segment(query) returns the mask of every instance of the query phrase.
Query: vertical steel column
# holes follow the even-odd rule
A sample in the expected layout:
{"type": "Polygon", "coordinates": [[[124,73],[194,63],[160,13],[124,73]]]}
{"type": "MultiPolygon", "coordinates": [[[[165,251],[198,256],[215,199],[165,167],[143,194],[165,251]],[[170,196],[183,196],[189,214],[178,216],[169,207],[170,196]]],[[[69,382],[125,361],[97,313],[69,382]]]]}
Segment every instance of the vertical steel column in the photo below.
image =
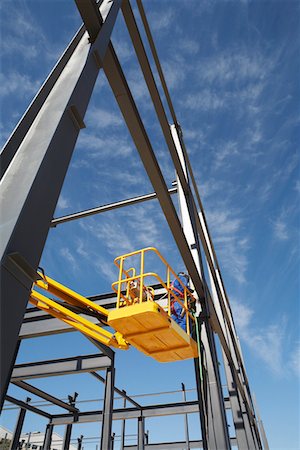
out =
{"type": "Polygon", "coordinates": [[[263,423],[262,419],[261,419],[257,404],[255,395],[253,395],[253,400],[255,412],[257,417],[257,421],[258,423],[261,436],[264,450],[269,450],[269,446],[263,423]]]}
{"type": "MultiPolygon", "coordinates": [[[[66,427],[63,441],[62,450],[69,450],[70,443],[72,430],[72,424],[67,424],[66,427]]],[[[76,403],[76,400],[78,396],[78,393],[76,392],[72,395],[74,396],[69,395],[68,398],[69,403],[71,406],[75,407],[76,403]]]]}
{"type": "Polygon", "coordinates": [[[72,430],[72,424],[69,424],[67,425],[66,426],[63,440],[62,449],[63,450],[69,450],[70,443],[72,430]]]}
{"type": "Polygon", "coordinates": [[[103,415],[102,425],[101,442],[100,450],[111,450],[111,440],[112,418],[113,411],[114,391],[114,380],[115,372],[114,365],[114,361],[112,358],[112,363],[111,367],[106,370],[106,377],[104,398],[103,415]]]}
{"type": "Polygon", "coordinates": [[[78,438],[77,439],[77,443],[78,441],[77,446],[77,450],[81,450],[82,448],[83,439],[83,435],[82,435],[78,438]]]}
{"type": "MultiPolygon", "coordinates": [[[[124,450],[125,442],[125,433],[126,421],[124,418],[122,421],[121,435],[121,439],[120,450],[124,450]]],[[[126,406],[126,398],[124,398],[123,404],[124,410],[126,406]]],[[[124,394],[126,394],[126,391],[123,390],[124,394]]]]}
{"type": "Polygon", "coordinates": [[[144,420],[144,416],[143,418],[142,416],[138,418],[138,435],[137,450],[144,450],[145,433],[144,420]]]}
{"type": "MultiPolygon", "coordinates": [[[[22,408],[21,407],[18,418],[14,432],[12,441],[10,447],[11,450],[14,450],[18,448],[20,437],[22,430],[26,413],[26,409],[22,408]]],[[[26,403],[29,403],[31,400],[31,398],[27,397],[26,399],[26,403]]]]}
{"type": "MultiPolygon", "coordinates": [[[[185,432],[186,446],[186,450],[190,450],[189,437],[188,419],[188,415],[186,414],[184,415],[185,423],[185,432]]],[[[186,394],[185,387],[184,383],[181,383],[182,390],[183,394],[183,399],[185,403],[186,401],[186,394]]]]}
{"type": "Polygon", "coordinates": [[[51,448],[52,436],[53,430],[53,426],[50,422],[46,427],[45,435],[42,449],[45,450],[50,450],[51,448]]]}
{"type": "MultiPolygon", "coordinates": [[[[207,390],[206,415],[207,419],[206,428],[201,424],[203,444],[204,448],[206,444],[211,450],[227,449],[231,448],[226,417],[224,401],[222,390],[214,335],[210,324],[206,317],[203,322],[205,326],[201,331],[202,341],[204,348],[206,360],[207,382],[203,387],[207,390]],[[204,442],[207,438],[207,443],[204,442]]],[[[192,216],[189,211],[194,211],[191,207],[191,199],[187,198],[182,187],[178,176],[177,175],[178,194],[184,233],[191,250],[196,265],[201,278],[204,279],[204,274],[202,265],[199,241],[195,225],[195,217],[192,216]]],[[[172,135],[178,155],[188,184],[188,178],[187,171],[179,136],[175,125],[171,125],[171,131],[172,135]]],[[[202,388],[202,397],[205,390],[202,388]]],[[[195,365],[197,370],[197,359],[195,365]]],[[[203,397],[200,402],[203,404],[203,397]]]]}
{"type": "MultiPolygon", "coordinates": [[[[14,157],[8,166],[0,182],[0,208],[4,215],[0,230],[1,236],[0,246],[1,266],[1,336],[0,409],[2,406],[14,363],[18,336],[33,280],[45,243],[55,208],[80,129],[85,126],[83,120],[97,77],[109,43],[111,34],[120,6],[121,0],[104,0],[99,8],[110,8],[103,24],[99,23],[99,31],[94,43],[90,44],[88,32],[84,33],[60,74],[45,101],[30,122],[29,129],[24,121],[20,121],[20,128],[25,127],[27,132],[19,131],[23,138],[18,148],[11,149],[14,157]],[[17,261],[10,256],[17,253],[17,261]]],[[[86,8],[94,0],[85,1],[86,8]]]]}

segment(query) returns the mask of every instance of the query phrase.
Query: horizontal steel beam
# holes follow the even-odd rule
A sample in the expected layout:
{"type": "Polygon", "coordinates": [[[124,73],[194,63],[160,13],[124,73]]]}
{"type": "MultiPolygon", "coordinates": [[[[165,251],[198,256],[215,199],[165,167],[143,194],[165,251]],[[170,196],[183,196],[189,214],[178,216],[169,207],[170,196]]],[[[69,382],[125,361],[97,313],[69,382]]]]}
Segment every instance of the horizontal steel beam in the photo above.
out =
{"type": "Polygon", "coordinates": [[[76,408],[51,395],[41,390],[36,387],[29,384],[23,381],[12,381],[12,385],[13,384],[37,396],[54,404],[55,405],[60,407],[66,409],[71,412],[76,413],[79,411],[78,408],[76,408]]]}
{"type": "MultiPolygon", "coordinates": [[[[174,415],[186,414],[199,413],[199,403],[195,399],[195,401],[172,403],[160,405],[152,405],[142,406],[142,410],[138,408],[133,408],[115,409],[113,412],[113,420],[118,420],[137,419],[141,417],[147,418],[174,415]]],[[[76,423],[81,423],[102,422],[102,411],[91,411],[89,412],[80,412],[76,418],[76,423]]],[[[70,414],[62,414],[58,415],[53,415],[51,422],[54,425],[62,425],[74,423],[74,417],[70,414]]],[[[225,404],[227,408],[230,408],[230,404],[228,399],[225,399],[225,404]]]]}
{"type": "Polygon", "coordinates": [[[111,361],[108,356],[100,355],[88,355],[84,356],[80,356],[69,358],[53,360],[43,361],[35,363],[21,364],[14,367],[11,380],[14,381],[28,379],[56,376],[87,372],[105,369],[111,367],[111,361]]]}
{"type": "MultiPolygon", "coordinates": [[[[186,448],[186,441],[182,441],[182,442],[177,441],[175,442],[156,443],[144,444],[144,450],[169,450],[167,449],[174,450],[181,450],[186,448]]],[[[194,441],[189,441],[189,449],[201,449],[203,448],[203,444],[202,440],[192,440],[194,441]]],[[[125,447],[124,445],[124,450],[138,450],[138,447],[135,445],[126,445],[125,447]]],[[[236,438],[231,438],[230,441],[231,445],[233,446],[237,445],[237,442],[236,438]]]]}
{"type": "MultiPolygon", "coordinates": [[[[60,224],[79,219],[93,215],[109,211],[120,208],[126,206],[132,205],[151,200],[157,198],[156,192],[152,193],[146,194],[145,195],[123,200],[105,205],[100,206],[90,209],[56,218],[53,219],[51,223],[51,227],[55,227],[60,224]]],[[[170,188],[169,191],[170,195],[177,193],[177,188],[170,188]]]]}
{"type": "MultiPolygon", "coordinates": [[[[19,337],[21,339],[31,338],[55,334],[75,331],[75,329],[69,325],[47,314],[47,313],[36,308],[28,308],[26,311],[20,332],[19,337]]],[[[107,293],[109,294],[98,295],[87,297],[89,299],[95,302],[95,303],[108,309],[112,309],[116,307],[116,297],[115,293],[107,293]]],[[[155,300],[159,299],[166,291],[162,288],[160,284],[151,286],[155,289],[155,300]]],[[[99,320],[94,317],[81,314],[81,316],[86,318],[93,323],[99,324],[99,320]]]]}
{"type": "Polygon", "coordinates": [[[49,419],[51,419],[52,415],[31,405],[8,395],[6,395],[5,400],[9,402],[19,406],[23,409],[25,409],[32,412],[45,417],[49,419]]]}

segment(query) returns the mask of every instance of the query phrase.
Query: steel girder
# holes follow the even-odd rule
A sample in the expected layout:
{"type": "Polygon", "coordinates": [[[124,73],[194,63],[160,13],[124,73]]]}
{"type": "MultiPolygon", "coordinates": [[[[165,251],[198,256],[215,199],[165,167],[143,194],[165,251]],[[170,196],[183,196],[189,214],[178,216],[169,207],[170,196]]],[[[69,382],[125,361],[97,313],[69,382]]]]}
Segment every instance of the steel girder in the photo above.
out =
{"type": "Polygon", "coordinates": [[[99,31],[93,44],[90,43],[88,33],[84,33],[68,56],[68,61],[62,60],[59,75],[51,88],[48,88],[47,101],[29,111],[27,120],[25,114],[12,138],[13,144],[3,153],[11,160],[0,182],[1,190],[1,210],[5,212],[5,220],[2,224],[0,245],[1,263],[1,388],[0,408],[2,405],[15,359],[18,337],[32,283],[32,271],[36,271],[47,236],[54,211],[80,129],[85,126],[83,120],[100,67],[97,61],[104,57],[121,2],[121,0],[110,1],[104,0],[100,8],[110,8],[103,25],[99,24],[99,31]],[[9,257],[12,252],[17,252],[23,262],[22,266],[12,264],[9,257]],[[40,200],[47,197],[47,202],[40,200]],[[32,217],[40,219],[32,221],[32,217]]]}

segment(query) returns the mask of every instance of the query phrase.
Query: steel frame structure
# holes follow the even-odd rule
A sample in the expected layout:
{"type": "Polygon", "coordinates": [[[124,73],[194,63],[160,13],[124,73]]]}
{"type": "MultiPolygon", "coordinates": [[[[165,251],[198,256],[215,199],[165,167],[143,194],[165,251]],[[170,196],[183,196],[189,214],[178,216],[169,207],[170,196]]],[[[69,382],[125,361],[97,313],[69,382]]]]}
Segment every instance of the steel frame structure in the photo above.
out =
{"type": "MultiPolygon", "coordinates": [[[[171,100],[144,9],[141,0],[137,0],[137,6],[168,107],[168,114],[164,107],[132,8],[129,0],[75,0],[84,24],[77,33],[40,90],[1,152],[1,210],[5,212],[5,220],[1,227],[1,406],[5,398],[21,406],[20,421],[15,437],[20,432],[26,409],[50,419],[46,432],[44,448],[49,448],[53,426],[62,422],[69,428],[75,422],[102,421],[101,450],[108,450],[111,445],[111,424],[113,419],[124,420],[134,416],[138,421],[138,445],[122,448],[180,448],[229,449],[235,444],[241,449],[267,449],[268,446],[261,420],[257,420],[241,351],[227,294],[225,288],[181,130],[171,100]],[[202,339],[201,360],[195,360],[195,368],[198,402],[142,407],[114,386],[114,351],[94,342],[101,352],[101,356],[82,357],[79,365],[73,359],[14,367],[20,339],[71,331],[70,327],[33,308],[25,311],[31,286],[37,275],[37,269],[49,229],[67,221],[148,200],[157,198],[198,296],[198,329],[202,339]],[[141,197],[122,201],[53,220],[54,211],[80,130],[85,127],[84,118],[98,74],[103,69],[155,192],[141,197]],[[177,188],[168,189],[135,102],[110,39],[119,10],[122,13],[166,143],[177,175],[177,188]],[[105,383],[104,412],[79,413],[74,401],[68,404],[26,383],[24,379],[55,374],[74,373],[74,364],[105,383]],[[186,414],[199,411],[202,440],[190,443],[186,421],[186,443],[145,444],[144,439],[144,418],[166,414],[186,414]],[[67,410],[68,414],[54,416],[39,410],[26,402],[5,396],[10,382],[67,410]],[[229,396],[224,400],[216,348],[216,338],[221,346],[229,396]],[[225,409],[231,409],[236,434],[235,438],[229,438],[225,409]],[[116,389],[124,398],[124,410],[113,410],[113,393],[116,389]],[[181,215],[181,221],[170,197],[178,190],[181,215]],[[106,379],[97,373],[100,369],[106,369],[106,379]],[[167,114],[172,117],[173,125],[169,125],[167,114]],[[133,403],[133,408],[125,407],[127,401],[133,403]],[[55,174],[50,170],[53,165],[57,168],[55,174]],[[47,202],[39,202],[42,197],[47,197],[47,202]],[[204,377],[198,376],[201,368],[204,377]]],[[[91,299],[107,307],[114,307],[114,295],[108,293],[91,299]]],[[[63,448],[68,448],[70,432],[67,428],[63,448]]],[[[161,286],[154,286],[158,294],[161,286]]]]}

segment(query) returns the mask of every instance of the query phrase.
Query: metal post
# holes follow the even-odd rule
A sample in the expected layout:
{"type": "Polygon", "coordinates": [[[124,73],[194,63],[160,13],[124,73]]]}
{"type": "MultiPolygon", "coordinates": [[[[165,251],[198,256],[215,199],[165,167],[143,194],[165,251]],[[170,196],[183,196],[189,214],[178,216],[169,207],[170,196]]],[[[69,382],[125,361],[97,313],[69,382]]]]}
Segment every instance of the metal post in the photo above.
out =
{"type": "Polygon", "coordinates": [[[144,450],[144,439],[145,435],[144,420],[144,416],[143,418],[142,416],[138,418],[138,441],[137,450],[144,450]]]}
{"type": "MultiPolygon", "coordinates": [[[[120,450],[124,450],[125,442],[125,434],[126,420],[124,419],[122,420],[121,437],[121,443],[120,450]]],[[[124,398],[123,405],[124,410],[126,406],[126,398],[124,398]]],[[[126,395],[126,391],[123,391],[125,395],[126,395]]]]}
{"type": "MultiPolygon", "coordinates": [[[[26,413],[26,409],[22,408],[21,407],[19,414],[13,437],[10,448],[12,450],[14,450],[18,448],[20,437],[22,430],[26,413]]],[[[27,397],[26,399],[26,403],[29,403],[31,400],[31,398],[27,397]]]]}
{"type": "MultiPolygon", "coordinates": [[[[62,449],[65,450],[69,450],[70,443],[72,430],[72,424],[68,424],[66,427],[63,442],[62,449]]],[[[76,392],[72,395],[74,396],[69,395],[68,398],[68,399],[70,406],[75,407],[76,403],[76,400],[78,396],[78,393],[76,392]]]]}
{"type": "MultiPolygon", "coordinates": [[[[198,397],[200,393],[199,401],[200,409],[203,408],[203,397],[206,389],[207,394],[207,401],[204,406],[205,410],[201,416],[206,416],[205,424],[202,423],[204,417],[200,416],[203,444],[205,450],[208,448],[217,450],[221,448],[225,450],[231,448],[226,417],[224,401],[222,390],[214,335],[208,319],[204,316],[204,325],[200,331],[206,359],[206,376],[201,380],[198,373],[199,360],[195,360],[196,376],[196,381],[202,383],[202,389],[197,385],[198,397]]],[[[204,280],[204,274],[201,257],[199,240],[195,225],[195,212],[189,203],[191,199],[187,198],[184,192],[178,176],[177,177],[178,194],[184,233],[190,248],[201,279],[204,280]]],[[[175,145],[187,182],[188,178],[186,166],[178,132],[175,125],[171,125],[171,131],[175,145]]]]}
{"type": "Polygon", "coordinates": [[[53,426],[50,422],[46,427],[45,435],[42,449],[45,450],[50,450],[51,448],[52,436],[53,430],[53,426]]]}
{"type": "Polygon", "coordinates": [[[77,437],[77,442],[78,442],[77,446],[77,450],[81,450],[82,449],[83,435],[81,435],[78,439],[77,437]]]}
{"type": "MultiPolygon", "coordinates": [[[[88,31],[84,33],[69,57],[68,64],[63,63],[63,68],[56,82],[48,94],[47,99],[36,112],[28,127],[22,119],[19,126],[22,140],[11,152],[14,156],[1,179],[1,211],[6,215],[1,227],[0,255],[1,259],[1,338],[0,409],[2,406],[15,360],[18,337],[30,291],[44,246],[56,205],[70,160],[81,128],[85,126],[83,120],[99,71],[107,49],[120,6],[121,0],[103,0],[99,9],[110,9],[103,23],[98,23],[99,31],[94,42],[90,44],[88,31]],[[46,200],[41,203],[41,198],[46,200]]],[[[88,8],[92,0],[84,2],[82,9],[88,8]]]]}
{"type": "MultiPolygon", "coordinates": [[[[189,437],[188,419],[188,418],[187,414],[184,415],[185,425],[185,432],[186,446],[186,450],[190,450],[189,437]]],[[[181,383],[182,390],[183,394],[183,399],[185,403],[186,401],[186,394],[185,387],[184,383],[181,383]]]]}
{"type": "Polygon", "coordinates": [[[69,450],[70,443],[72,430],[72,424],[67,424],[69,425],[66,425],[62,448],[64,450],[69,450]]]}
{"type": "Polygon", "coordinates": [[[114,367],[114,362],[112,359],[112,366],[106,370],[106,377],[104,398],[103,415],[102,425],[101,442],[100,450],[111,450],[111,440],[112,418],[113,409],[114,391],[114,374],[115,376],[114,367]]]}

